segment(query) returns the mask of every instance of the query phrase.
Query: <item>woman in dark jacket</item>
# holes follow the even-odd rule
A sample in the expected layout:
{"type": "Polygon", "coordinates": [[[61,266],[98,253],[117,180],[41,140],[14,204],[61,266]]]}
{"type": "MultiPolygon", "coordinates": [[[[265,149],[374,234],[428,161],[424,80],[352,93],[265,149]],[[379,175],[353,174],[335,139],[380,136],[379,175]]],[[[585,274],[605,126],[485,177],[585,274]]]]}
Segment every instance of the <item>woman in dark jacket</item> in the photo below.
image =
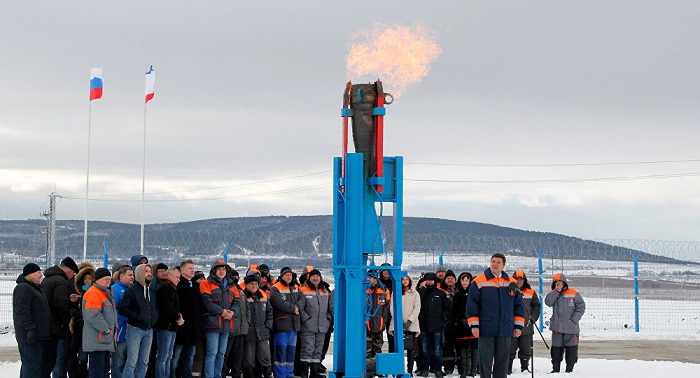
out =
{"type": "Polygon", "coordinates": [[[468,289],[473,277],[469,272],[464,272],[459,275],[457,283],[457,291],[454,296],[452,310],[452,318],[455,322],[456,343],[459,359],[458,369],[460,374],[460,378],[476,375],[478,366],[478,354],[477,343],[478,339],[472,335],[471,328],[467,325],[466,311],[466,307],[468,295],[468,289]]]}
{"type": "MultiPolygon", "coordinates": [[[[82,350],[82,338],[84,325],[82,311],[82,301],[80,301],[79,308],[70,310],[71,320],[69,326],[70,331],[73,335],[71,349],[71,353],[77,356],[77,368],[69,367],[69,371],[77,371],[77,377],[88,377],[88,357],[87,353],[82,350]]],[[[92,284],[95,270],[92,266],[87,266],[79,270],[79,272],[75,277],[74,285],[77,293],[82,297],[92,284]]]]}

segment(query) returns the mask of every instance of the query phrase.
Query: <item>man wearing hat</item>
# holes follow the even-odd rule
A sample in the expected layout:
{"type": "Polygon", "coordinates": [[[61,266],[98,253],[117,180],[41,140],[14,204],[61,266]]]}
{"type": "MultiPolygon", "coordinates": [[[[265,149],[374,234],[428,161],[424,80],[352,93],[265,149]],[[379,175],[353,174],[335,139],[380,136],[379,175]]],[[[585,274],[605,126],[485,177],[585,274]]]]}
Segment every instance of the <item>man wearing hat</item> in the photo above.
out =
{"type": "Polygon", "coordinates": [[[244,279],[245,288],[243,292],[245,294],[242,298],[246,303],[250,315],[248,333],[243,337],[245,338],[243,352],[243,378],[251,378],[255,375],[253,370],[257,368],[264,378],[272,378],[272,365],[269,345],[270,331],[273,325],[273,311],[268,300],[269,299],[265,292],[259,289],[261,278],[257,273],[252,273],[247,275],[244,279]]]}
{"type": "Polygon", "coordinates": [[[235,315],[239,313],[241,300],[239,291],[235,289],[235,283],[228,279],[229,266],[220,258],[213,264],[207,279],[200,284],[200,289],[203,305],[206,312],[205,325],[206,354],[204,364],[204,373],[207,378],[216,378],[221,377],[229,335],[235,331],[240,325],[240,319],[237,325],[235,315]]]}
{"type": "Polygon", "coordinates": [[[47,345],[46,357],[42,362],[44,368],[53,371],[53,377],[65,377],[70,353],[71,339],[71,334],[69,330],[71,308],[77,310],[79,297],[73,283],[72,279],[79,271],[77,264],[71,257],[65,257],[59,265],[48,268],[44,273],[45,278],[42,284],[42,291],[47,299],[51,312],[51,339],[47,345]]]}
{"type": "Polygon", "coordinates": [[[565,371],[569,373],[573,371],[574,366],[578,359],[578,349],[580,328],[579,327],[579,322],[585,311],[585,303],[581,296],[576,290],[569,288],[568,283],[563,273],[558,273],[554,275],[551,290],[545,297],[545,304],[553,308],[550,323],[550,329],[552,332],[552,342],[551,355],[553,368],[552,373],[556,373],[560,372],[560,365],[565,356],[566,367],[565,371]]]}
{"type": "Polygon", "coordinates": [[[529,361],[532,356],[532,345],[534,330],[533,323],[539,319],[541,305],[537,293],[531,287],[523,270],[516,270],[513,275],[516,280],[522,296],[522,300],[526,310],[526,315],[525,324],[520,337],[512,339],[509,359],[508,374],[512,374],[512,365],[519,348],[518,358],[519,356],[521,367],[521,372],[529,371],[529,361]]]}
{"type": "Polygon", "coordinates": [[[260,273],[261,282],[260,285],[260,289],[265,292],[269,298],[271,287],[275,282],[272,278],[270,272],[270,267],[266,264],[261,264],[257,267],[260,273]]]}
{"type": "Polygon", "coordinates": [[[51,338],[50,331],[51,315],[48,303],[39,286],[42,275],[40,268],[37,264],[29,263],[24,268],[22,273],[16,280],[17,285],[13,291],[13,319],[15,334],[21,360],[20,378],[49,377],[51,370],[42,372],[42,362],[46,344],[51,338]]]}
{"type": "Polygon", "coordinates": [[[301,287],[301,291],[305,298],[303,307],[300,310],[301,321],[300,342],[301,346],[300,361],[302,371],[301,378],[309,378],[309,368],[311,373],[311,378],[321,378],[321,361],[322,351],[326,334],[329,332],[333,316],[333,297],[328,287],[328,284],[323,281],[319,270],[313,269],[308,273],[308,277],[306,281],[301,287]]]}
{"type": "Polygon", "coordinates": [[[84,351],[88,353],[89,363],[89,377],[104,377],[108,375],[110,368],[110,356],[116,349],[117,315],[115,310],[113,297],[110,289],[111,273],[105,268],[98,268],[95,272],[93,285],[85,292],[82,303],[82,312],[84,321],[82,347],[84,351]]]}
{"type": "Polygon", "coordinates": [[[366,291],[368,310],[370,314],[373,314],[366,323],[367,330],[366,339],[367,376],[370,377],[376,373],[376,354],[380,353],[383,345],[383,332],[388,325],[390,320],[390,307],[391,293],[385,288],[379,285],[379,272],[375,270],[369,270],[367,275],[370,285],[366,291]]]}
{"type": "MultiPolygon", "coordinates": [[[[452,310],[444,328],[443,348],[442,350],[444,373],[446,375],[451,375],[455,369],[456,363],[456,324],[452,310]]],[[[449,300],[451,309],[452,309],[454,301],[454,297],[457,292],[457,280],[456,275],[453,270],[448,269],[445,273],[444,278],[444,285],[441,287],[445,292],[449,300]]]]}
{"type": "Polygon", "coordinates": [[[422,361],[419,366],[418,376],[427,377],[430,370],[434,373],[436,378],[443,378],[442,365],[442,337],[445,324],[451,312],[451,308],[450,301],[444,291],[437,287],[438,276],[434,273],[426,273],[423,279],[424,287],[418,290],[421,300],[421,308],[419,316],[421,343],[421,355],[422,361]]]}
{"type": "Polygon", "coordinates": [[[293,273],[291,268],[287,267],[283,267],[280,271],[280,275],[278,280],[271,289],[270,303],[272,304],[274,320],[273,322],[274,340],[274,374],[275,378],[290,378],[294,377],[293,371],[297,340],[297,332],[301,329],[300,318],[300,307],[303,307],[303,302],[304,298],[298,288],[293,282],[293,273]]]}

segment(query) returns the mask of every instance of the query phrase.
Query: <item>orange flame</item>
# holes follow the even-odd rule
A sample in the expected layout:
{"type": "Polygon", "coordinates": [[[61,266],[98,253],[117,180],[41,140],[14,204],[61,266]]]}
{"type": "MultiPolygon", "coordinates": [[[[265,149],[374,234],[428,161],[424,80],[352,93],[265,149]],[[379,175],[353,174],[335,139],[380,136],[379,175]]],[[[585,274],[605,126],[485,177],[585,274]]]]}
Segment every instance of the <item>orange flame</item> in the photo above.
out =
{"type": "Polygon", "coordinates": [[[346,62],[349,79],[353,79],[357,82],[380,79],[384,82],[384,87],[397,97],[410,86],[419,82],[426,76],[430,69],[430,65],[441,53],[441,49],[431,37],[427,29],[419,25],[412,29],[398,24],[390,25],[375,23],[374,27],[357,31],[350,37],[349,50],[346,62]]]}

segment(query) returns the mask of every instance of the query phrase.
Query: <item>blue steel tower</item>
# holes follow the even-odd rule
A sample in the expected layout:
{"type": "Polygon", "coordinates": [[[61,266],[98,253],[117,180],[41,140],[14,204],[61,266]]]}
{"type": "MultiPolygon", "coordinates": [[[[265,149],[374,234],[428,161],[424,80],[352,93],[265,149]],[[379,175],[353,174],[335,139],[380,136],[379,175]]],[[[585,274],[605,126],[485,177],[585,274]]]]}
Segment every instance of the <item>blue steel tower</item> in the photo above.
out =
{"type": "MultiPolygon", "coordinates": [[[[334,158],[333,213],[333,269],[335,281],[334,344],[333,350],[334,362],[331,377],[344,377],[361,378],[366,376],[367,367],[366,350],[366,323],[371,315],[368,311],[367,276],[369,270],[388,270],[395,289],[401,287],[400,280],[406,274],[401,271],[402,257],[403,179],[403,157],[383,157],[383,124],[385,98],[394,99],[391,95],[383,92],[381,81],[370,84],[347,84],[344,97],[343,115],[343,156],[334,158]],[[393,251],[385,250],[384,236],[382,232],[384,204],[393,204],[392,220],[395,238],[393,251]],[[352,120],[353,139],[356,153],[347,153],[348,118],[352,120]],[[376,266],[373,257],[384,254],[392,256],[391,266],[376,266]]],[[[381,353],[376,356],[376,375],[408,376],[405,371],[403,345],[403,337],[394,337],[394,353],[381,353]]],[[[391,294],[390,304],[395,318],[402,319],[401,290],[391,294]]],[[[403,335],[403,321],[395,321],[395,335],[403,335]]]]}

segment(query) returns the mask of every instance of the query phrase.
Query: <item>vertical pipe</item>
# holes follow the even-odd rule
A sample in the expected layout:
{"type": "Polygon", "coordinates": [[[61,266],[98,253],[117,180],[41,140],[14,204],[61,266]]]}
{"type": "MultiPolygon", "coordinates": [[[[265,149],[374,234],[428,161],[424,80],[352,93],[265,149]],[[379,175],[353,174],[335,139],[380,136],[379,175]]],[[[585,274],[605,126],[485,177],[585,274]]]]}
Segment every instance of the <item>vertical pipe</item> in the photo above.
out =
{"type": "MultiPolygon", "coordinates": [[[[383,147],[384,121],[384,94],[381,81],[376,82],[377,87],[376,110],[372,113],[376,114],[376,126],[375,130],[376,134],[376,142],[375,147],[376,151],[375,156],[375,168],[376,176],[380,178],[384,177],[383,147]]],[[[382,193],[383,191],[383,185],[377,185],[376,188],[377,192],[382,193]]]]}
{"type": "Polygon", "coordinates": [[[374,239],[376,231],[375,226],[377,222],[373,198],[366,198],[372,192],[364,174],[364,168],[363,153],[347,154],[346,163],[346,200],[345,205],[346,213],[345,236],[345,255],[347,267],[346,271],[345,306],[346,318],[345,331],[346,347],[345,376],[352,378],[364,377],[366,368],[366,327],[362,326],[360,332],[355,326],[364,323],[366,307],[363,282],[366,275],[365,270],[358,267],[366,265],[365,247],[372,242],[366,240],[369,234],[374,239]],[[373,221],[368,224],[368,218],[373,221]],[[367,229],[371,229],[368,234],[367,229]]]}

